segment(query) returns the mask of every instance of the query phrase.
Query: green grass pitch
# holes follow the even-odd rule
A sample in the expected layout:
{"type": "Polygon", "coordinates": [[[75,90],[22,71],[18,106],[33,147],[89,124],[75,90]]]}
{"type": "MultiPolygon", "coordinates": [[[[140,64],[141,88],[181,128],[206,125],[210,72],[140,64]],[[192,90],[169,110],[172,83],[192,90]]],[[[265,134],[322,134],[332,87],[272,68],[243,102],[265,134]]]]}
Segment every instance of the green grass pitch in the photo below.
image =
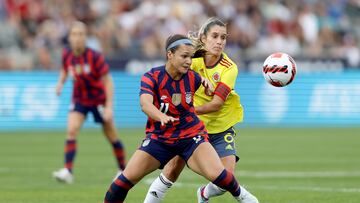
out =
{"type": "MultiPolygon", "coordinates": [[[[276,128],[257,129],[247,128],[240,128],[236,138],[238,153],[241,159],[237,166],[236,175],[239,181],[258,197],[261,203],[360,203],[360,128],[316,128],[310,129],[290,128],[286,129],[276,128]]],[[[57,182],[51,178],[52,171],[62,167],[63,157],[64,131],[44,132],[0,132],[0,203],[101,203],[105,193],[116,171],[116,164],[110,147],[99,129],[82,131],[78,139],[78,148],[74,171],[76,182],[72,185],[65,185],[57,182]]],[[[196,202],[196,188],[207,181],[202,178],[186,168],[178,182],[165,197],[165,203],[183,203],[196,202]]],[[[128,158],[134,152],[144,136],[143,129],[120,129],[119,133],[126,147],[128,158]]],[[[160,171],[155,171],[134,187],[129,193],[126,202],[139,203],[143,201],[150,181],[158,175],[160,171]]],[[[230,195],[226,195],[212,199],[213,203],[235,202],[230,195]]]]}

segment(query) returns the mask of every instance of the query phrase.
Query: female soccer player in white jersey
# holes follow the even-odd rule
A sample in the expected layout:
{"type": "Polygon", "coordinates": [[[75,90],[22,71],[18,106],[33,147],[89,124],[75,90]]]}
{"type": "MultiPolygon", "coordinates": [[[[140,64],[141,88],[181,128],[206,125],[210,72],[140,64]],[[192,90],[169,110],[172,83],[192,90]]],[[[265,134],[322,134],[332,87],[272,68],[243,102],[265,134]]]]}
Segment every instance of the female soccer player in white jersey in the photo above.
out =
{"type": "MultiPolygon", "coordinates": [[[[243,118],[243,109],[240,103],[240,99],[234,88],[238,72],[237,65],[223,52],[226,44],[227,33],[226,24],[216,18],[210,18],[202,26],[196,36],[192,36],[197,51],[192,60],[191,68],[202,76],[206,78],[212,83],[215,88],[214,95],[209,95],[202,86],[196,91],[194,101],[196,112],[204,123],[209,134],[209,140],[215,149],[226,169],[232,172],[234,172],[237,159],[234,138],[236,133],[233,127],[237,122],[242,122],[243,118]]],[[[178,178],[185,165],[184,160],[177,156],[166,165],[158,178],[154,181],[150,187],[146,197],[144,203],[157,203],[162,201],[166,192],[178,178]]],[[[197,190],[198,202],[208,202],[211,197],[223,195],[226,191],[210,182],[206,186],[202,186],[197,190]]],[[[258,203],[257,198],[241,186],[241,191],[242,203],[258,203]]]]}

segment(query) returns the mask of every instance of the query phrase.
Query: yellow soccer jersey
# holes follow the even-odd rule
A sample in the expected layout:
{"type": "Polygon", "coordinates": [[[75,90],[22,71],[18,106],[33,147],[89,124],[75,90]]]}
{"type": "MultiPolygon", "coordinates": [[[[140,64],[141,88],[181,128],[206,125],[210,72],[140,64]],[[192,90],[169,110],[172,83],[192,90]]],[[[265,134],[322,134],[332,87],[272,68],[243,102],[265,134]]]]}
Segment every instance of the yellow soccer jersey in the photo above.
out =
{"type": "MultiPolygon", "coordinates": [[[[215,88],[216,88],[218,84],[223,83],[231,89],[230,93],[227,97],[222,107],[219,111],[205,114],[198,116],[204,123],[209,134],[213,134],[222,132],[228,129],[237,123],[242,122],[243,118],[243,108],[241,104],[239,95],[235,92],[234,88],[238,72],[237,66],[224,52],[221,58],[217,64],[213,67],[206,67],[204,61],[203,57],[193,58],[191,68],[202,76],[208,78],[215,88]]],[[[195,92],[194,105],[196,106],[200,106],[211,101],[214,96],[209,96],[205,94],[205,88],[201,85],[199,89],[195,92]]]]}

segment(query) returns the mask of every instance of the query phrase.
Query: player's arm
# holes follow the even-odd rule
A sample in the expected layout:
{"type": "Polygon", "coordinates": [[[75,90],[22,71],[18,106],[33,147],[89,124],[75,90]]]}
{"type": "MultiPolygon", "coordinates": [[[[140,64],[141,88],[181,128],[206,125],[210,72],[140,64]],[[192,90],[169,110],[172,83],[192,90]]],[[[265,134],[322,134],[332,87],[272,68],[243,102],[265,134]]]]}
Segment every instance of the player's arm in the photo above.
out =
{"type": "Polygon", "coordinates": [[[176,118],[169,116],[163,113],[157,108],[153,104],[153,95],[149,94],[141,94],[140,99],[140,103],[142,111],[149,117],[157,121],[161,122],[161,125],[164,125],[170,122],[173,122],[177,120],[176,118]]]}
{"type": "Polygon", "coordinates": [[[103,76],[102,75],[102,80],[104,84],[105,90],[106,100],[105,107],[113,108],[113,102],[114,88],[112,76],[108,73],[103,76]]]}
{"type": "Polygon", "coordinates": [[[237,67],[236,65],[228,69],[223,73],[221,81],[218,83],[215,89],[213,99],[209,102],[203,105],[199,106],[198,105],[195,109],[196,113],[200,115],[203,114],[219,111],[222,107],[226,100],[232,89],[234,89],[236,79],[238,72],[237,67]]]}
{"type": "Polygon", "coordinates": [[[57,85],[56,86],[56,92],[57,96],[60,96],[61,94],[62,89],[65,82],[68,74],[67,73],[64,69],[61,69],[57,85]]]}
{"type": "Polygon", "coordinates": [[[219,111],[223,105],[225,101],[222,98],[215,94],[213,97],[213,99],[209,102],[203,105],[195,107],[195,110],[198,115],[214,112],[219,111]]]}
{"type": "Polygon", "coordinates": [[[104,84],[105,89],[106,101],[104,111],[104,119],[107,120],[107,121],[112,119],[113,117],[113,103],[114,87],[112,77],[109,73],[107,73],[101,77],[104,84]]]}

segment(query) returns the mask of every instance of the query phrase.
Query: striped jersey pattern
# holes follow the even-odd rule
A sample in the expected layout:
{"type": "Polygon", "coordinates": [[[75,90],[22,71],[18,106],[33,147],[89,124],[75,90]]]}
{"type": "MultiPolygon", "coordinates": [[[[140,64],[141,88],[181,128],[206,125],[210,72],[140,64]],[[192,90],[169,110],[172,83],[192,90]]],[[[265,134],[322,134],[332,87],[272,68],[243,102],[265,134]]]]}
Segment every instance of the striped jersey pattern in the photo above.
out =
{"type": "Polygon", "coordinates": [[[62,58],[63,69],[72,77],[74,85],[73,86],[72,103],[79,103],[85,106],[95,106],[101,104],[105,104],[106,97],[104,85],[101,78],[109,72],[109,68],[107,63],[106,63],[103,55],[87,47],[84,52],[80,56],[75,56],[70,48],[64,48],[62,58]]]}
{"type": "Polygon", "coordinates": [[[175,118],[179,118],[179,121],[162,126],[160,122],[156,121],[151,118],[148,118],[146,129],[147,137],[166,143],[171,144],[180,139],[190,138],[202,134],[207,134],[203,123],[199,119],[195,113],[195,109],[193,103],[194,94],[201,84],[201,76],[197,73],[191,70],[184,74],[180,80],[173,80],[166,71],[165,66],[161,66],[152,69],[143,75],[141,81],[140,95],[143,94],[152,94],[154,99],[153,103],[159,110],[166,114],[175,118]]]}

